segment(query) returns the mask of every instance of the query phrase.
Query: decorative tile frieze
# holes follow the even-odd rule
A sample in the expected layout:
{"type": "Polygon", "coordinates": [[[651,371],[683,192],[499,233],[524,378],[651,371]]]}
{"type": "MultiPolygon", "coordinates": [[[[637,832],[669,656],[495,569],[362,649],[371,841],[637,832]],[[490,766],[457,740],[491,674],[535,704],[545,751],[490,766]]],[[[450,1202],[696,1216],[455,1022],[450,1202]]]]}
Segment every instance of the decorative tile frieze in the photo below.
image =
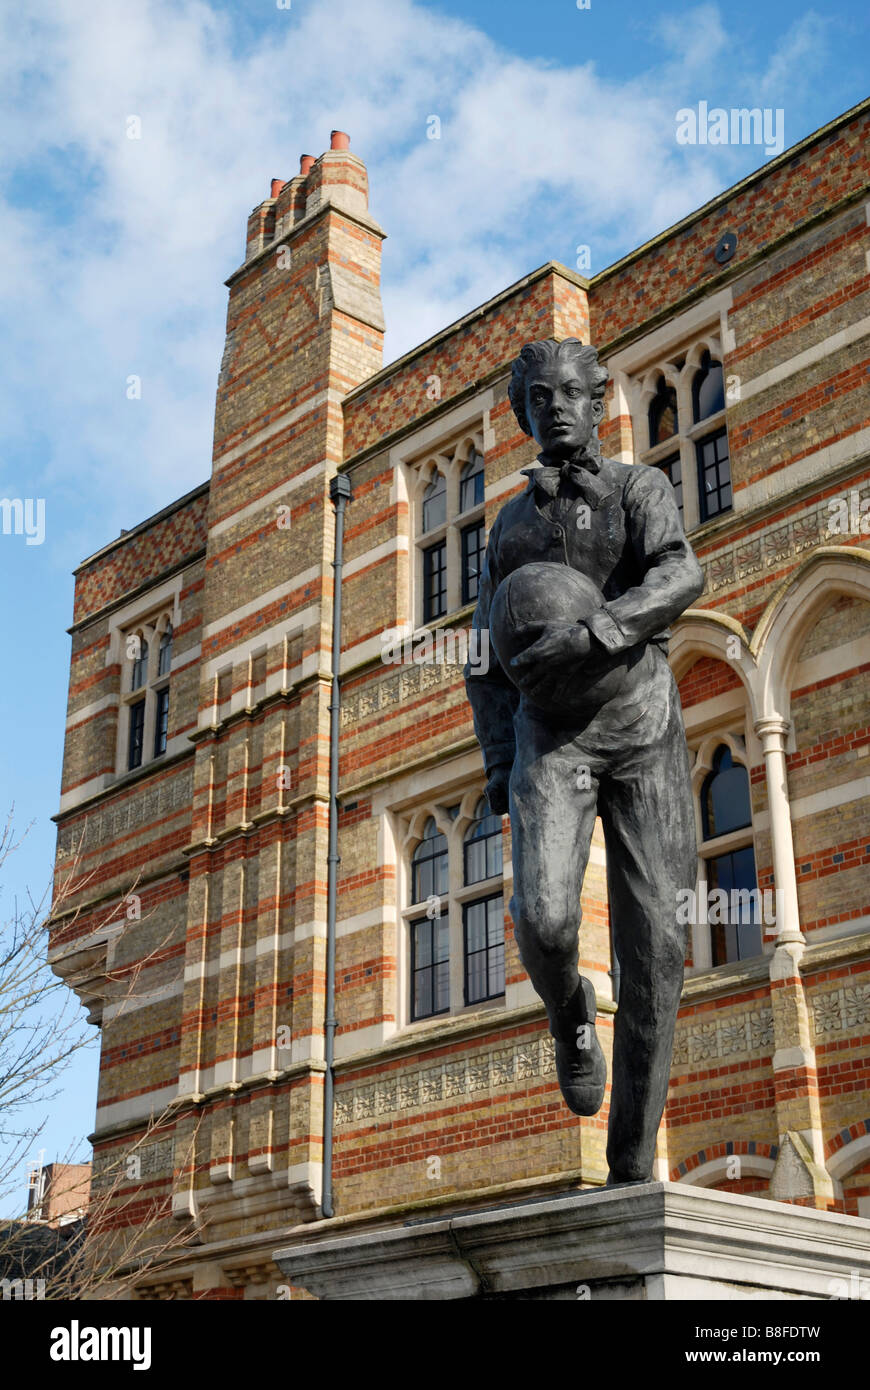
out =
{"type": "Polygon", "coordinates": [[[375,1081],[356,1086],[339,1086],[336,1093],[335,1121],[337,1127],[414,1108],[426,1108],[439,1102],[473,1094],[550,1074],[555,1070],[553,1039],[548,1035],[539,1038],[525,1039],[508,1046],[441,1063],[380,1076],[375,1081]]]}
{"type": "Polygon", "coordinates": [[[744,577],[760,572],[763,568],[762,547],[760,538],[755,538],[736,547],[735,564],[739,573],[744,577]]]}
{"type": "Polygon", "coordinates": [[[840,1030],[842,1023],[842,1009],[841,990],[815,996],[813,1000],[813,1008],[815,1031],[817,1035],[821,1035],[840,1030]]]}
{"type": "Polygon", "coordinates": [[[698,1062],[717,1057],[719,1053],[719,1042],[716,1022],[700,1024],[691,1034],[691,1054],[693,1062],[698,1062]]]}
{"type": "Polygon", "coordinates": [[[420,1088],[421,1104],[426,1105],[441,1100],[443,1096],[443,1067],[427,1069],[420,1074],[420,1088]]]}
{"type": "Polygon", "coordinates": [[[148,1178],[171,1172],[173,1165],[173,1140],[171,1136],[160,1140],[138,1145],[133,1140],[129,1149],[105,1151],[95,1154],[92,1163],[92,1184],[102,1190],[116,1183],[120,1185],[131,1179],[148,1178]]]}
{"type": "Polygon", "coordinates": [[[815,1034],[823,1037],[832,1033],[862,1028],[870,1022],[870,983],[850,985],[814,995],[812,1000],[815,1034]]]}
{"type": "Polygon", "coordinates": [[[728,1056],[746,1051],[751,1050],[751,1045],[748,1039],[746,1016],[742,1017],[735,1021],[722,1024],[719,1031],[719,1050],[722,1056],[728,1056]]]}
{"type": "Polygon", "coordinates": [[[445,1068],[445,1088],[444,1093],[446,1098],[451,1098],[465,1093],[468,1087],[466,1063],[464,1059],[459,1062],[447,1064],[445,1068]]]}
{"type": "Polygon", "coordinates": [[[454,682],[461,674],[465,660],[453,660],[454,651],[446,649],[442,660],[425,664],[407,664],[397,668],[390,666],[388,675],[354,692],[347,693],[342,696],[341,719],[342,727],[347,727],[376,714],[383,709],[421,696],[441,684],[454,682]]]}
{"type": "Polygon", "coordinates": [[[766,1051],[773,1047],[774,1041],[774,1031],[773,1014],[771,1008],[764,1008],[748,1015],[750,1030],[750,1050],[766,1051]]]}
{"type": "MultiPolygon", "coordinates": [[[[739,583],[821,545],[842,544],[844,537],[837,525],[837,515],[828,499],[758,534],[716,550],[702,561],[705,577],[705,592],[713,593],[739,583]]],[[[857,494],[859,503],[852,505],[852,510],[858,515],[861,501],[870,496],[870,484],[848,490],[857,494]]]]}
{"type": "Polygon", "coordinates": [[[110,842],[124,832],[142,825],[149,825],[181,807],[192,805],[193,786],[191,769],[184,769],[148,788],[142,794],[129,796],[119,803],[98,807],[88,814],[85,821],[83,840],[81,823],[67,825],[61,828],[58,837],[58,855],[63,859],[81,844],[83,849],[110,842]]]}
{"type": "Polygon", "coordinates": [[[677,1068],[693,1065],[700,1065],[721,1059],[731,1059],[754,1052],[765,1052],[772,1048],[774,1039],[772,1010],[768,1007],[736,1015],[729,1015],[720,1020],[712,1019],[701,1021],[693,1020],[678,1027],[675,1036],[672,1065],[677,1068]]]}
{"type": "Polygon", "coordinates": [[[516,1061],[514,1049],[507,1048],[493,1053],[491,1061],[491,1073],[493,1086],[498,1086],[510,1083],[514,1080],[516,1061]]]}

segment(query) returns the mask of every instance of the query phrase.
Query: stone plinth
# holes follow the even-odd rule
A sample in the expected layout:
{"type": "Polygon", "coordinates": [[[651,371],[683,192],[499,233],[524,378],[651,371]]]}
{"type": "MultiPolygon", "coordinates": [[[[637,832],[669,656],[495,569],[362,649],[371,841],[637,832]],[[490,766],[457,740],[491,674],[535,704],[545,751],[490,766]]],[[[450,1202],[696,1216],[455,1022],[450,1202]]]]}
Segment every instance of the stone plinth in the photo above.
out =
{"type": "Polygon", "coordinates": [[[690,1300],[816,1299],[870,1297],[870,1220],[678,1184],[658,1182],[631,1187],[596,1189],[376,1229],[336,1230],[337,1222],[322,1222],[316,1236],[276,1251],[274,1258],[288,1280],[322,1299],[367,1300],[495,1299],[690,1300]]]}

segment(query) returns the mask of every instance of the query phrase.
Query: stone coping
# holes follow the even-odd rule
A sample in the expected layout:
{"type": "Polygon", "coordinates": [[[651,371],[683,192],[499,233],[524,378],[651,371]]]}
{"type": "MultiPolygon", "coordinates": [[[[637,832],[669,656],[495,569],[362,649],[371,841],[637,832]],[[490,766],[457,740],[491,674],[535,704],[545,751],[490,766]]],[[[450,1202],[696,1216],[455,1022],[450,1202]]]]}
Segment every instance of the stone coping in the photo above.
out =
{"type": "Polygon", "coordinates": [[[576,1298],[578,1286],[594,1298],[717,1298],[830,1299],[857,1281],[870,1294],[870,1220],[674,1183],[655,1182],[537,1198],[466,1213],[410,1220],[404,1224],[333,1237],[326,1221],[316,1237],[275,1251],[273,1258],[288,1278],[321,1299],[418,1300],[520,1297],[535,1298],[576,1298]]]}

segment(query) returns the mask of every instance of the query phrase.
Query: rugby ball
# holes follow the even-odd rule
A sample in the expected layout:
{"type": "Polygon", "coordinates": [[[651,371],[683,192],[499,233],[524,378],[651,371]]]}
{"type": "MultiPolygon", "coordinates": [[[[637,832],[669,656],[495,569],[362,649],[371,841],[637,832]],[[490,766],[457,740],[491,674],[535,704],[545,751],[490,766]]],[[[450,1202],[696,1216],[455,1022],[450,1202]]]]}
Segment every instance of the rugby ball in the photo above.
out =
{"type": "Polygon", "coordinates": [[[566,565],[553,562],[535,562],[521,566],[505,577],[496,590],[490,609],[490,639],[504,673],[533,704],[555,718],[590,718],[606,703],[624,691],[627,675],[641,653],[634,647],[612,655],[593,636],[591,657],[573,666],[554,661],[543,687],[530,694],[526,688],[540,680],[540,667],[517,671],[511,667],[512,659],[537,641],[546,625],[580,623],[605,606],[602,594],[588,577],[566,565]]]}

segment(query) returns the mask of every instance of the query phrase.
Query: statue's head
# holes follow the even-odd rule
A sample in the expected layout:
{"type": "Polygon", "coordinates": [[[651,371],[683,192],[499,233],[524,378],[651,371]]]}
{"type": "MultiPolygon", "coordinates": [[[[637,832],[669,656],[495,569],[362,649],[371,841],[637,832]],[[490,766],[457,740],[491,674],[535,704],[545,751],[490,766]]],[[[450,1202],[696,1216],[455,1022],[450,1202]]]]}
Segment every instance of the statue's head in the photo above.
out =
{"type": "Polygon", "coordinates": [[[560,342],[550,339],[526,344],[513,364],[509,393],[511,404],[520,427],[534,438],[546,455],[556,461],[569,456],[587,445],[604,413],[604,396],[609,374],[599,362],[596,348],[569,337],[560,342]]]}

